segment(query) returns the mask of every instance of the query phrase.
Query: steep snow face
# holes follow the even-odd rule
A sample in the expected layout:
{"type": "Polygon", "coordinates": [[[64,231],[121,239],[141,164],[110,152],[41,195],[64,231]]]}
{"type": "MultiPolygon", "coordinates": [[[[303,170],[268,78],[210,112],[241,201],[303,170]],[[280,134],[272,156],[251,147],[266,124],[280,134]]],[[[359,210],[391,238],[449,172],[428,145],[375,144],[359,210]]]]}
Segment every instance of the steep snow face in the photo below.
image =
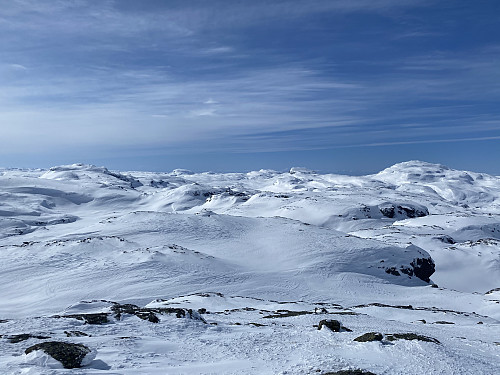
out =
{"type": "Polygon", "coordinates": [[[500,284],[500,178],[483,174],[453,170],[444,166],[414,161],[397,164],[375,175],[354,177],[320,173],[296,167],[285,173],[267,170],[244,173],[199,173],[178,169],[170,173],[118,172],[81,163],[44,170],[0,170],[0,272],[2,279],[0,314],[0,351],[0,367],[10,373],[53,374],[61,366],[39,351],[24,357],[22,350],[45,339],[82,343],[98,353],[85,367],[96,373],[215,373],[304,374],[360,368],[376,373],[409,374],[499,373],[497,347],[500,313],[498,291],[500,284]],[[325,319],[338,319],[352,331],[330,332],[313,326],[325,319]],[[408,332],[440,341],[392,341],[391,334],[408,332]],[[381,332],[381,342],[359,343],[352,340],[366,332],[381,332]],[[88,323],[107,320],[102,327],[88,323]],[[424,363],[425,370],[411,363],[424,363]]]}

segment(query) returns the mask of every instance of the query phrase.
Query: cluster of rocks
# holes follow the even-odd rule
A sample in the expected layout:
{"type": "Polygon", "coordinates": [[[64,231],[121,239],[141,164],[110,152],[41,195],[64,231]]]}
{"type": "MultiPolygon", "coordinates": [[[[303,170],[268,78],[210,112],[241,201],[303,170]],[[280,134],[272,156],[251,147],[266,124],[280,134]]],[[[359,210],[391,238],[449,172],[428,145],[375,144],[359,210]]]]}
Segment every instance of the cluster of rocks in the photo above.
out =
{"type": "MultiPolygon", "coordinates": [[[[174,314],[178,318],[185,318],[198,320],[202,322],[207,323],[200,314],[208,313],[205,308],[197,311],[190,309],[165,307],[151,308],[140,307],[132,304],[123,304],[107,301],[100,301],[110,303],[110,312],[73,314],[56,316],[52,318],[78,319],[86,324],[99,325],[113,323],[113,319],[120,320],[126,315],[132,315],[149,322],[154,323],[160,323],[158,315],[167,314],[174,314]]],[[[27,355],[40,351],[60,362],[64,368],[69,369],[82,367],[90,363],[96,357],[96,352],[83,344],[60,341],[44,341],[28,347],[23,351],[27,355]]],[[[355,342],[390,342],[398,340],[417,340],[436,344],[440,343],[437,339],[413,333],[399,333],[383,334],[379,332],[369,332],[355,338],[355,342]]],[[[335,332],[352,332],[352,330],[344,326],[339,320],[323,319],[315,326],[319,330],[325,329],[335,332]]],[[[288,317],[309,314],[327,313],[326,309],[322,308],[312,311],[297,311],[279,310],[279,314],[267,316],[264,318],[288,317]]],[[[31,339],[45,340],[51,337],[35,334],[17,334],[3,337],[11,343],[19,343],[31,339]]],[[[374,375],[373,373],[359,369],[351,369],[325,373],[321,375],[374,375]]],[[[81,337],[90,336],[82,331],[64,331],[67,337],[81,337]]],[[[262,326],[261,324],[251,323],[257,326],[262,326]]],[[[410,305],[403,308],[412,308],[410,305]]]]}
{"type": "MultiPolygon", "coordinates": [[[[99,325],[112,323],[111,317],[120,321],[124,315],[134,315],[141,319],[154,323],[160,323],[158,315],[167,314],[174,314],[178,318],[185,318],[197,320],[206,323],[200,313],[191,309],[175,308],[145,308],[130,304],[121,304],[109,301],[100,301],[111,303],[110,312],[57,315],[51,317],[56,318],[76,319],[84,322],[84,324],[99,325]]],[[[24,354],[29,355],[35,352],[40,351],[48,355],[61,363],[63,367],[69,369],[81,367],[89,363],[95,358],[96,352],[81,343],[75,343],[60,341],[45,341],[31,346],[25,349],[24,354]]],[[[3,337],[11,343],[16,344],[31,339],[45,340],[50,338],[48,335],[24,334],[10,335],[3,337]]],[[[89,335],[80,331],[73,330],[69,331],[64,331],[65,337],[84,337],[89,335]]]]}
{"type": "Polygon", "coordinates": [[[396,216],[411,218],[422,217],[429,215],[428,209],[424,207],[419,208],[408,205],[397,205],[391,204],[389,205],[384,205],[379,208],[382,215],[389,218],[393,218],[396,216]]]}
{"type": "MultiPolygon", "coordinates": [[[[416,340],[438,344],[440,343],[437,339],[413,333],[402,333],[384,334],[377,332],[369,332],[355,338],[354,341],[359,342],[381,342],[386,341],[390,342],[398,340],[416,340]]],[[[353,331],[345,327],[337,320],[320,320],[318,327],[320,331],[324,326],[334,332],[351,332],[353,331]]],[[[322,375],[375,375],[374,373],[359,369],[355,369],[351,370],[341,370],[339,371],[322,373],[322,375]]]]}
{"type": "Polygon", "coordinates": [[[158,315],[167,314],[175,314],[177,318],[187,318],[201,321],[206,324],[206,322],[200,314],[200,313],[191,309],[175,308],[164,307],[158,308],[146,308],[131,304],[121,304],[109,301],[101,301],[104,302],[109,302],[111,305],[111,312],[74,314],[62,315],[56,315],[52,318],[71,318],[83,321],[88,324],[100,325],[110,323],[109,319],[112,315],[115,319],[120,320],[122,316],[127,314],[136,316],[141,319],[154,323],[159,323],[160,321],[158,315]]]}
{"type": "MultiPolygon", "coordinates": [[[[369,332],[355,338],[354,341],[359,342],[387,341],[406,340],[417,340],[426,342],[430,342],[438,344],[440,343],[437,339],[413,333],[402,333],[384,334],[377,332],[369,332]]],[[[321,320],[317,326],[320,331],[324,326],[334,332],[352,332],[352,330],[348,328],[343,326],[340,321],[336,320],[321,320]]]]}

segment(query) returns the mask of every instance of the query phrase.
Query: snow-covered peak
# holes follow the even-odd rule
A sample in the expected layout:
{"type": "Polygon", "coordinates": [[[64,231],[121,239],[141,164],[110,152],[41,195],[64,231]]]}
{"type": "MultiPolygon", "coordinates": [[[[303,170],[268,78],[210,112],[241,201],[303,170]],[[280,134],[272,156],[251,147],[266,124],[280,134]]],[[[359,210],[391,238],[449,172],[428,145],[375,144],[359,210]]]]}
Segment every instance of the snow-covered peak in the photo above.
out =
{"type": "Polygon", "coordinates": [[[193,175],[195,173],[190,170],[186,169],[182,169],[178,168],[179,169],[175,169],[170,173],[175,176],[189,175],[193,175]]]}
{"type": "Polygon", "coordinates": [[[385,169],[375,175],[376,178],[389,182],[397,183],[414,182],[427,182],[438,181],[446,177],[446,176],[451,170],[447,166],[420,161],[410,161],[398,163],[385,169]]]}
{"type": "Polygon", "coordinates": [[[92,171],[104,173],[108,173],[108,169],[104,167],[98,167],[92,164],[74,163],[75,164],[56,166],[50,168],[49,171],[71,171],[75,170],[86,171],[92,171]]]}
{"type": "Polygon", "coordinates": [[[290,174],[297,174],[312,175],[318,173],[314,171],[303,167],[292,167],[289,171],[290,174]]]}
{"type": "Polygon", "coordinates": [[[452,169],[443,165],[417,161],[410,161],[396,164],[374,175],[370,176],[372,178],[394,186],[398,189],[415,193],[420,194],[425,191],[429,193],[434,193],[446,200],[460,204],[479,204],[490,203],[498,200],[500,191],[500,178],[486,174],[452,169]]]}
{"type": "Polygon", "coordinates": [[[107,185],[110,184],[124,187],[123,185],[134,188],[142,185],[143,184],[130,175],[125,175],[121,173],[109,171],[106,167],[98,167],[94,165],[77,163],[75,164],[51,167],[48,171],[39,177],[43,179],[60,180],[78,180],[82,179],[87,180],[93,180],[107,185]]]}
{"type": "Polygon", "coordinates": [[[94,165],[88,164],[76,163],[76,164],[57,166],[52,167],[46,172],[39,177],[46,179],[63,180],[77,180],[84,176],[88,176],[91,174],[96,175],[98,174],[109,175],[110,173],[108,169],[104,167],[98,167],[94,165]]]}
{"type": "Polygon", "coordinates": [[[408,161],[393,165],[372,176],[376,179],[392,183],[429,183],[445,181],[453,183],[461,183],[469,185],[473,184],[487,186],[494,185],[498,185],[500,178],[487,174],[453,169],[441,164],[436,164],[420,161],[408,161]]]}

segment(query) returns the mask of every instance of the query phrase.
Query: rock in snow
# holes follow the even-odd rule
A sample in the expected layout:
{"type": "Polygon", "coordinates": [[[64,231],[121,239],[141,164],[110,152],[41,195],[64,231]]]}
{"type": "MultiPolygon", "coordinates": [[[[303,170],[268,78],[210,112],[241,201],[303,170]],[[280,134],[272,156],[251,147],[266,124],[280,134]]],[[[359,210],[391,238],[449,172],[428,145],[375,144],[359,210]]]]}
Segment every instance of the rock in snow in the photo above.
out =
{"type": "Polygon", "coordinates": [[[63,367],[67,369],[78,368],[88,364],[96,357],[96,353],[84,345],[64,342],[48,341],[28,347],[25,351],[25,354],[29,355],[31,353],[37,351],[42,351],[61,363],[63,367]]]}
{"type": "Polygon", "coordinates": [[[326,327],[332,331],[335,332],[341,332],[342,330],[349,331],[351,331],[350,330],[342,326],[340,322],[337,320],[321,320],[318,326],[318,330],[320,330],[324,327],[326,327]]]}

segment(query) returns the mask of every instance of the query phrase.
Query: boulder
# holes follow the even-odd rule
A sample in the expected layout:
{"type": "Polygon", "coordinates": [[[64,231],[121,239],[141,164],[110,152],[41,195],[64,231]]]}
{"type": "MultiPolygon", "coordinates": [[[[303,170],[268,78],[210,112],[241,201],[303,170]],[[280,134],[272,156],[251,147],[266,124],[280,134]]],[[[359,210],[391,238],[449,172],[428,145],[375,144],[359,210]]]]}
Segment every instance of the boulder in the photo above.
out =
{"type": "Polygon", "coordinates": [[[321,320],[319,323],[318,330],[321,330],[323,327],[324,326],[330,329],[331,331],[336,332],[340,332],[341,328],[341,323],[337,320],[321,320]]]}
{"type": "Polygon", "coordinates": [[[350,332],[351,330],[347,328],[342,326],[340,322],[337,320],[321,320],[318,326],[318,330],[320,330],[324,327],[328,327],[331,331],[335,332],[339,332],[346,331],[350,332]]]}
{"type": "Polygon", "coordinates": [[[50,341],[37,344],[30,347],[25,350],[25,354],[29,355],[31,352],[42,351],[61,363],[63,367],[69,369],[78,368],[91,362],[95,356],[95,352],[94,352],[83,344],[76,344],[65,342],[50,341]]]}

